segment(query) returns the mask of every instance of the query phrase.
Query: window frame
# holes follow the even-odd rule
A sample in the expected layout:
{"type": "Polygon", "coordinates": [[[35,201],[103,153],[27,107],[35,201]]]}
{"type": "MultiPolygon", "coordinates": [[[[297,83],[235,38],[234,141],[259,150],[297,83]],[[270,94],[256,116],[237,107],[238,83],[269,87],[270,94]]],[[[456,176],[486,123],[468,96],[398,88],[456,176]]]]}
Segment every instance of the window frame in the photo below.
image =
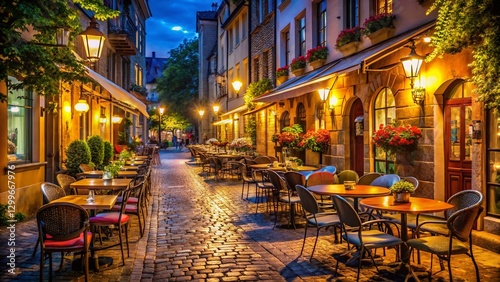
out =
{"type": "Polygon", "coordinates": [[[297,56],[305,56],[306,54],[306,16],[304,15],[297,19],[296,25],[297,27],[297,56]]]}
{"type": "Polygon", "coordinates": [[[327,39],[327,15],[326,11],[327,7],[327,3],[326,0],[322,0],[317,3],[317,45],[315,46],[322,46],[326,47],[327,39]]]}
{"type": "MultiPolygon", "coordinates": [[[[377,93],[375,98],[373,101],[373,108],[372,106],[373,114],[373,132],[376,132],[378,130],[381,123],[377,121],[377,111],[384,111],[385,123],[382,124],[386,125],[392,123],[396,121],[396,110],[395,97],[391,89],[387,87],[384,87],[377,93]],[[383,106],[377,108],[377,102],[379,98],[384,94],[385,98],[383,102],[383,106]],[[393,103],[394,104],[388,105],[388,95],[391,95],[393,103]],[[389,118],[389,111],[393,111],[393,117],[389,118]]],[[[377,148],[374,144],[373,147],[373,151],[374,159],[373,157],[374,165],[374,172],[383,172],[378,170],[379,166],[376,164],[383,164],[385,171],[382,173],[395,173],[395,156],[389,156],[386,154],[384,154],[384,158],[378,158],[377,150],[382,150],[381,148],[377,148]]]]}
{"type": "Polygon", "coordinates": [[[344,29],[353,28],[360,25],[359,12],[359,0],[344,0],[344,29]]]}
{"type": "MultiPolygon", "coordinates": [[[[9,113],[7,113],[7,127],[5,131],[8,138],[8,143],[10,140],[16,147],[16,152],[13,154],[19,154],[18,150],[20,146],[19,140],[23,141],[22,147],[24,147],[24,159],[8,160],[8,164],[22,164],[33,163],[33,135],[34,137],[33,128],[33,102],[34,96],[32,92],[21,89],[19,90],[9,90],[7,101],[7,109],[17,107],[19,111],[24,110],[24,117],[21,117],[23,123],[18,126],[14,132],[10,133],[10,126],[11,118],[9,113]],[[9,97],[13,97],[14,95],[18,95],[14,101],[22,101],[19,103],[9,103],[9,97]],[[20,133],[17,129],[22,126],[24,126],[23,133],[19,134],[20,133]],[[15,134],[15,142],[11,141],[12,134],[15,134]]],[[[8,76],[9,84],[19,82],[15,77],[8,76]]],[[[7,156],[11,155],[7,149],[7,156]]]]}

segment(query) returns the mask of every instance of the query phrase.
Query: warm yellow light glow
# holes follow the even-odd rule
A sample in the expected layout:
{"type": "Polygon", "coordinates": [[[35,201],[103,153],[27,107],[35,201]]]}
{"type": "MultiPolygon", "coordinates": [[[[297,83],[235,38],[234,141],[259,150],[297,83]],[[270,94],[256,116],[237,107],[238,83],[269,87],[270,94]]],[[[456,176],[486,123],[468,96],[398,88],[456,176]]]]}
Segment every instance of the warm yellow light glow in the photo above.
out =
{"type": "Polygon", "coordinates": [[[205,111],[203,109],[199,109],[201,110],[198,110],[198,112],[201,118],[202,117],[203,117],[205,111]]]}
{"type": "Polygon", "coordinates": [[[116,124],[122,123],[121,122],[123,118],[117,115],[115,115],[112,117],[112,121],[115,125],[116,124]]]}
{"type": "Polygon", "coordinates": [[[338,102],[339,101],[337,97],[333,96],[330,99],[330,108],[334,108],[332,107],[337,106],[338,102]]]}
{"type": "Polygon", "coordinates": [[[71,106],[69,102],[68,101],[64,101],[63,104],[63,110],[67,113],[71,113],[71,106]]]}
{"type": "Polygon", "coordinates": [[[240,90],[242,86],[242,82],[241,82],[237,80],[235,81],[232,82],[233,89],[234,87],[235,92],[239,92],[239,90],[240,90]]]}
{"type": "Polygon", "coordinates": [[[85,99],[80,99],[74,107],[76,111],[81,113],[81,114],[85,113],[89,110],[89,106],[85,99]]]}
{"type": "Polygon", "coordinates": [[[12,113],[16,113],[20,111],[20,108],[16,106],[12,106],[10,110],[12,113]]]}
{"type": "Polygon", "coordinates": [[[160,106],[159,111],[160,115],[163,115],[165,110],[165,108],[161,107],[160,106]]]}
{"type": "Polygon", "coordinates": [[[411,51],[409,55],[406,57],[401,59],[401,63],[402,63],[406,78],[410,78],[410,85],[413,90],[414,84],[414,79],[418,76],[424,57],[417,54],[415,50],[415,46],[413,42],[412,41],[412,46],[410,46],[411,51]]]}
{"type": "Polygon", "coordinates": [[[424,37],[423,40],[425,43],[430,43],[431,41],[431,37],[424,37]]]}
{"type": "Polygon", "coordinates": [[[101,114],[99,119],[99,123],[104,124],[107,122],[107,118],[105,114],[101,114]]]}
{"type": "Polygon", "coordinates": [[[79,34],[82,38],[87,58],[91,62],[95,62],[99,60],[104,46],[105,37],[104,34],[99,31],[99,27],[97,22],[93,18],[86,30],[79,34]]]}
{"type": "Polygon", "coordinates": [[[326,101],[326,100],[328,97],[330,90],[329,88],[321,88],[323,89],[318,89],[318,94],[319,92],[320,99],[322,102],[326,101]]]}
{"type": "Polygon", "coordinates": [[[215,114],[217,114],[220,108],[220,106],[215,104],[214,106],[213,104],[213,110],[215,114]]]}

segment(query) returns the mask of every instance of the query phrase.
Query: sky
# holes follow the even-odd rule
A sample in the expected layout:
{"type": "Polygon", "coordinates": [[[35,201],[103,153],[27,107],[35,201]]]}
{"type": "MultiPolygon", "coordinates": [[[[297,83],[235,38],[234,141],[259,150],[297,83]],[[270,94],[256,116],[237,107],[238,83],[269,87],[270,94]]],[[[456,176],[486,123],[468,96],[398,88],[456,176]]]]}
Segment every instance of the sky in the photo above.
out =
{"type": "Polygon", "coordinates": [[[151,58],[153,50],[156,54],[156,57],[163,58],[168,57],[168,51],[177,47],[185,38],[190,39],[196,37],[196,11],[208,11],[213,10],[211,6],[214,1],[220,4],[221,0],[149,0],[149,4],[152,15],[146,22],[146,56],[151,58]]]}

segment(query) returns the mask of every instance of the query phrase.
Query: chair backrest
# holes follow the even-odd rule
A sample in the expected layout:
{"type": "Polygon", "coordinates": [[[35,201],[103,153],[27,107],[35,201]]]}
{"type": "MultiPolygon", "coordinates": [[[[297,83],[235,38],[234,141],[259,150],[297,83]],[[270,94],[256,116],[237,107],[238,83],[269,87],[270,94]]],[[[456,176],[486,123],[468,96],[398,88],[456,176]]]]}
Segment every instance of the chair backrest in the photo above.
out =
{"type": "Polygon", "coordinates": [[[77,193],[73,190],[75,189],[70,188],[70,184],[77,181],[76,180],[74,177],[73,177],[67,174],[58,174],[56,177],[58,183],[61,188],[63,188],[66,194],[75,194],[77,193]]]}
{"type": "Polygon", "coordinates": [[[345,180],[346,181],[353,181],[357,182],[359,178],[358,173],[357,175],[356,171],[350,170],[343,170],[338,174],[338,178],[339,184],[343,184],[345,180]]]}
{"type": "Polygon", "coordinates": [[[43,203],[46,204],[50,203],[52,201],[60,198],[66,196],[64,189],[57,185],[49,182],[45,182],[41,184],[41,190],[43,197],[43,203]]]}
{"type": "Polygon", "coordinates": [[[340,222],[350,227],[354,228],[361,227],[362,222],[358,214],[355,210],[353,206],[342,197],[338,195],[332,195],[332,199],[335,207],[336,207],[337,213],[339,217],[340,222]]]}
{"type": "Polygon", "coordinates": [[[274,171],[268,170],[267,173],[268,176],[270,181],[275,188],[276,189],[279,191],[282,190],[287,190],[287,185],[285,181],[282,177],[278,175],[278,173],[274,171]]]}
{"type": "Polygon", "coordinates": [[[278,158],[274,156],[268,156],[269,160],[270,158],[271,163],[275,161],[278,161],[278,158]]]}
{"type": "Polygon", "coordinates": [[[329,184],[334,184],[335,182],[335,178],[333,174],[329,172],[323,171],[316,171],[309,175],[308,174],[307,180],[307,184],[306,182],[307,187],[316,185],[329,184]]]}
{"type": "Polygon", "coordinates": [[[266,169],[253,169],[251,172],[253,181],[260,183],[265,182],[269,182],[270,180],[268,174],[268,170],[266,169]]]}
{"type": "Polygon", "coordinates": [[[462,241],[468,241],[474,224],[484,208],[481,205],[483,200],[483,196],[479,191],[473,190],[466,190],[457,193],[451,197],[448,202],[451,203],[455,203],[460,207],[454,206],[455,211],[448,216],[447,223],[448,228],[453,236],[462,241]]]}
{"type": "Polygon", "coordinates": [[[306,188],[304,186],[300,185],[296,185],[296,187],[295,188],[297,192],[302,206],[305,211],[310,214],[316,214],[320,212],[320,209],[317,201],[313,194],[306,188]]]}
{"type": "MultiPolygon", "coordinates": [[[[43,242],[49,235],[51,240],[63,241],[73,239],[79,237],[81,233],[85,231],[88,227],[89,214],[84,208],[78,205],[70,203],[50,203],[43,206],[36,212],[36,216],[40,239],[42,240],[42,246],[44,246],[43,242]]],[[[86,241],[88,236],[83,236],[86,241]]]]}
{"type": "Polygon", "coordinates": [[[271,159],[269,157],[265,156],[259,156],[254,159],[254,161],[258,164],[267,164],[272,163],[271,159]]]}
{"type": "Polygon", "coordinates": [[[247,166],[256,164],[258,163],[254,160],[250,160],[252,159],[245,158],[245,161],[247,166]]]}
{"type": "Polygon", "coordinates": [[[419,182],[415,177],[409,176],[405,177],[402,177],[402,179],[413,184],[415,188],[415,190],[417,189],[419,185],[419,182]]]}
{"type": "Polygon", "coordinates": [[[337,170],[335,166],[325,166],[326,167],[322,167],[320,170],[319,168],[319,171],[323,171],[330,172],[330,173],[335,174],[337,170]]]}
{"type": "Polygon", "coordinates": [[[388,188],[392,186],[395,183],[399,181],[400,181],[400,177],[398,175],[394,174],[385,174],[381,176],[372,181],[373,182],[369,185],[376,186],[378,186],[388,188]]]}
{"type": "Polygon", "coordinates": [[[362,175],[359,179],[357,183],[357,184],[364,185],[370,185],[374,180],[382,175],[383,174],[377,173],[369,173],[362,175]]]}
{"type": "Polygon", "coordinates": [[[300,185],[305,186],[306,184],[306,179],[304,175],[298,172],[293,171],[289,171],[284,173],[284,178],[286,182],[288,187],[291,191],[295,191],[295,189],[296,185],[300,185]]]}
{"type": "Polygon", "coordinates": [[[253,180],[251,176],[251,172],[250,174],[248,170],[247,171],[247,167],[244,163],[240,162],[239,161],[239,166],[241,175],[243,179],[244,180],[246,181],[253,180]]]}
{"type": "Polygon", "coordinates": [[[94,168],[88,164],[80,164],[79,167],[82,172],[90,171],[94,170],[94,168]]]}

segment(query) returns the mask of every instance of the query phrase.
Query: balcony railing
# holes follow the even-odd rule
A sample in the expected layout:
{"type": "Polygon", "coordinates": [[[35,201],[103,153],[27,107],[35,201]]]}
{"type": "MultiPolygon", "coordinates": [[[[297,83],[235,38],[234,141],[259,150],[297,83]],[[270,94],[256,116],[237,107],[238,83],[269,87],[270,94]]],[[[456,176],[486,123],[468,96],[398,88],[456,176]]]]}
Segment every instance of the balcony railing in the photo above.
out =
{"type": "Polygon", "coordinates": [[[118,54],[125,55],[135,55],[137,51],[136,46],[136,33],[137,29],[132,19],[128,15],[124,14],[116,18],[109,20],[108,29],[108,35],[110,43],[114,48],[118,54]]]}

